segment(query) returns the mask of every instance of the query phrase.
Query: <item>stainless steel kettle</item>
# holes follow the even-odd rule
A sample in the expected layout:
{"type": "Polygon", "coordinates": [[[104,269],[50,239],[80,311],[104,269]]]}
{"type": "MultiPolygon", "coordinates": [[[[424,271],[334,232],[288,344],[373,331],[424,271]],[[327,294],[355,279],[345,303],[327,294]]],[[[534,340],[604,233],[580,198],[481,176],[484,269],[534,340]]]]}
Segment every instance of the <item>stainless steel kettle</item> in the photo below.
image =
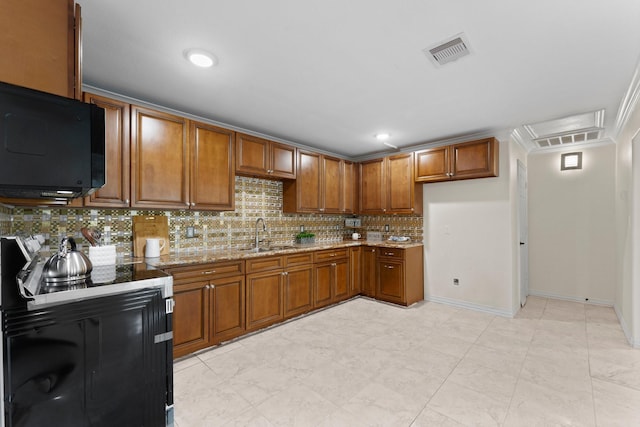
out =
{"type": "Polygon", "coordinates": [[[75,240],[71,237],[64,237],[61,242],[58,253],[50,257],[44,265],[42,274],[43,280],[47,283],[66,283],[83,280],[89,277],[92,270],[92,264],[88,257],[77,249],[75,240]],[[70,249],[67,246],[69,243],[70,249]]]}

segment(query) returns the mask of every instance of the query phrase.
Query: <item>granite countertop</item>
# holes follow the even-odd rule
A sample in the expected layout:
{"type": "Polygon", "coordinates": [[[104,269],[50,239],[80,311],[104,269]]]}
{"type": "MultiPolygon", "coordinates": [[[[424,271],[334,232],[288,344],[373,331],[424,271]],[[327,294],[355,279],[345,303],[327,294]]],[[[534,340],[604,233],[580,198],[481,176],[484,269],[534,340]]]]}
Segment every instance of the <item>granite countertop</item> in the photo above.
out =
{"type": "Polygon", "coordinates": [[[347,240],[340,242],[332,242],[300,245],[302,244],[277,245],[283,249],[272,250],[264,252],[256,252],[250,249],[243,250],[234,248],[173,252],[155,259],[144,259],[148,265],[161,269],[173,267],[183,266],[191,264],[201,264],[215,262],[254,258],[258,257],[283,255],[303,252],[363,246],[371,246],[393,248],[406,248],[419,247],[423,246],[423,242],[408,242],[404,243],[388,241],[347,240]]]}

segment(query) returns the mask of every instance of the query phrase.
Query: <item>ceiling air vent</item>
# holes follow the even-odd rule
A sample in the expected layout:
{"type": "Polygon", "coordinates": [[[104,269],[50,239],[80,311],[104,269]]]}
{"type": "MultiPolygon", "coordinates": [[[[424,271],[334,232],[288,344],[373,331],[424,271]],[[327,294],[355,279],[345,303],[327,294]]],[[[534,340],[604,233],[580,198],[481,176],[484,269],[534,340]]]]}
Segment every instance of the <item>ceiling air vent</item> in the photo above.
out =
{"type": "Polygon", "coordinates": [[[423,51],[428,58],[438,66],[454,61],[469,54],[469,45],[464,34],[460,33],[452,38],[433,47],[424,49],[423,51]]]}
{"type": "Polygon", "coordinates": [[[539,148],[550,148],[572,144],[581,144],[600,140],[604,135],[604,109],[595,111],[532,124],[522,125],[539,148]]]}

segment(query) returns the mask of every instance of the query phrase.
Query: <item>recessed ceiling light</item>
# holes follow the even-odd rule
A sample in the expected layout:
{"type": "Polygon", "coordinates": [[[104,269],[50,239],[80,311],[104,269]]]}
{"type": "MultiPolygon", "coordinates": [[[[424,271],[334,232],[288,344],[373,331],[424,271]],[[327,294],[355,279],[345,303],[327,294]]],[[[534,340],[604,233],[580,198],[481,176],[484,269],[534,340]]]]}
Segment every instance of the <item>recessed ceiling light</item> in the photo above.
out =
{"type": "Polygon", "coordinates": [[[201,49],[189,49],[184,52],[185,58],[195,65],[204,68],[213,67],[211,66],[217,65],[217,58],[211,53],[201,49]]]}
{"type": "Polygon", "coordinates": [[[375,135],[376,139],[380,141],[385,141],[389,139],[390,135],[391,134],[385,133],[379,133],[375,135]]]}

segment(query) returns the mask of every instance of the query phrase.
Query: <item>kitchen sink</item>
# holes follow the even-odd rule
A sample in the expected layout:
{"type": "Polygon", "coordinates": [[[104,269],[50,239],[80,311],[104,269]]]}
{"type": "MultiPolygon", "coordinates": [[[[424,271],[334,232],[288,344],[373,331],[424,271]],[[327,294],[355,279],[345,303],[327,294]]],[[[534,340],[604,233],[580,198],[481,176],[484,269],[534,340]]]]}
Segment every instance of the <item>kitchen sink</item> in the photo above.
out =
{"type": "Polygon", "coordinates": [[[269,252],[288,249],[292,249],[296,247],[295,246],[287,245],[278,245],[274,246],[267,247],[253,248],[248,248],[240,249],[241,251],[252,252],[256,252],[260,253],[265,252],[269,252]]]}

